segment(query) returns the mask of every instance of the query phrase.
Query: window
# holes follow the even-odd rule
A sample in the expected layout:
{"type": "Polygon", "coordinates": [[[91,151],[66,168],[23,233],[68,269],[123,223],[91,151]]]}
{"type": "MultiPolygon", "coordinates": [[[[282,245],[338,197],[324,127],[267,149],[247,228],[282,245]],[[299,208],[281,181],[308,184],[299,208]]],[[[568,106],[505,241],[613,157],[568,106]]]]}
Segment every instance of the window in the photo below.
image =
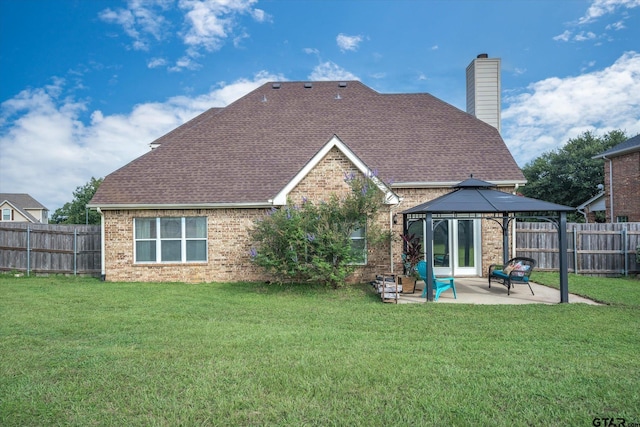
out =
{"type": "Polygon", "coordinates": [[[2,221],[11,221],[12,217],[12,210],[9,208],[3,208],[2,211],[2,221]]]}
{"type": "Polygon", "coordinates": [[[206,217],[165,217],[161,218],[134,218],[135,252],[135,263],[153,263],[170,262],[174,263],[197,262],[207,262],[207,224],[206,217]]]}
{"type": "Polygon", "coordinates": [[[356,257],[354,264],[361,265],[365,265],[367,262],[366,236],[365,228],[358,228],[352,233],[350,237],[351,241],[351,247],[352,251],[356,257]]]}
{"type": "Polygon", "coordinates": [[[616,221],[616,222],[621,223],[622,223],[628,222],[628,216],[617,216],[616,221]]]}

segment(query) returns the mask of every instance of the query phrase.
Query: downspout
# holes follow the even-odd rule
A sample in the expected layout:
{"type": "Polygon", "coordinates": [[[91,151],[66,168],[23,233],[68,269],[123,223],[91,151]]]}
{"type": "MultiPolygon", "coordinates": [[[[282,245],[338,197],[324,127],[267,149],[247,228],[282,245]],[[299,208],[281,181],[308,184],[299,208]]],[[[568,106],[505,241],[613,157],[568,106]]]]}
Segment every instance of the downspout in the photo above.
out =
{"type": "MultiPolygon", "coordinates": [[[[394,274],[393,251],[393,236],[394,216],[398,213],[394,213],[394,209],[390,207],[389,218],[389,227],[391,239],[390,240],[389,254],[390,256],[390,267],[389,271],[394,274]]],[[[403,199],[399,197],[399,202],[395,206],[396,212],[402,203],[403,199]]],[[[404,223],[403,226],[404,228],[404,223]]]]}
{"type": "MultiPolygon", "coordinates": [[[[517,234],[516,232],[517,220],[518,219],[514,218],[512,226],[511,247],[512,251],[511,256],[511,258],[515,258],[517,255],[517,234]]],[[[514,195],[517,195],[517,191],[519,187],[519,186],[518,182],[517,184],[516,182],[514,190],[514,195]]]]}
{"type": "MultiPolygon", "coordinates": [[[[392,273],[394,272],[393,255],[393,237],[391,237],[390,242],[389,252],[390,258],[390,270],[388,270],[392,273]]],[[[393,236],[393,218],[394,214],[393,209],[390,209],[389,216],[389,223],[390,235],[393,236]]]]}
{"type": "Polygon", "coordinates": [[[101,272],[100,281],[104,281],[106,277],[105,258],[105,223],[104,214],[98,206],[97,211],[101,216],[101,272]]]}
{"type": "Polygon", "coordinates": [[[612,164],[612,160],[608,158],[604,155],[602,158],[609,161],[609,179],[610,201],[610,222],[614,224],[614,215],[613,196],[614,192],[613,191],[613,186],[612,169],[613,165],[612,164]]]}
{"type": "Polygon", "coordinates": [[[578,209],[575,209],[581,214],[582,214],[585,220],[585,223],[588,223],[588,216],[586,212],[582,210],[578,209]]]}

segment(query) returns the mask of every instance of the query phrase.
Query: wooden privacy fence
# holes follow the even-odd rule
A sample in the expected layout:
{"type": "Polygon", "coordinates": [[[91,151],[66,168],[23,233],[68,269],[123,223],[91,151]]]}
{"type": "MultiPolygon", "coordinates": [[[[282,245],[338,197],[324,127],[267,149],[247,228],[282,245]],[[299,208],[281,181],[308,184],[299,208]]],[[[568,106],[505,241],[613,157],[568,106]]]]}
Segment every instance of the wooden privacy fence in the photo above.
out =
{"type": "MultiPolygon", "coordinates": [[[[640,264],[637,257],[640,250],[640,223],[595,223],[591,224],[569,223],[567,227],[568,253],[568,267],[570,272],[591,275],[624,275],[640,273],[640,264]]],[[[537,263],[536,269],[552,271],[559,268],[558,245],[558,234],[556,226],[550,223],[530,222],[516,222],[516,255],[530,257],[536,259],[537,263]]]]}
{"type": "Polygon", "coordinates": [[[16,223],[0,223],[0,271],[16,271],[28,274],[74,274],[99,276],[101,272],[101,243],[100,226],[92,225],[67,225],[16,223]]]}

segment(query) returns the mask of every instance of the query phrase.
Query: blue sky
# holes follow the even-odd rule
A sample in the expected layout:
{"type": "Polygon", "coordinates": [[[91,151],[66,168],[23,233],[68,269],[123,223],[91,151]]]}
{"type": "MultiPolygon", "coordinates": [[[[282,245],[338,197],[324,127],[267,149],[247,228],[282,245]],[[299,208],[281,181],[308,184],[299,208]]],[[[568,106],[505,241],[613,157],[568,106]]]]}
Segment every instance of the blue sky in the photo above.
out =
{"type": "Polygon", "coordinates": [[[465,68],[480,52],[502,59],[502,136],[521,167],[544,152],[561,147],[567,140],[589,130],[599,134],[615,129],[625,130],[630,137],[640,132],[640,0],[421,0],[320,0],[314,1],[292,0],[0,0],[0,192],[28,192],[52,211],[73,199],[72,192],[93,177],[103,177],[149,150],[148,143],[205,110],[225,105],[270,80],[336,80],[357,79],[381,93],[427,92],[463,110],[465,106],[465,68]]]}

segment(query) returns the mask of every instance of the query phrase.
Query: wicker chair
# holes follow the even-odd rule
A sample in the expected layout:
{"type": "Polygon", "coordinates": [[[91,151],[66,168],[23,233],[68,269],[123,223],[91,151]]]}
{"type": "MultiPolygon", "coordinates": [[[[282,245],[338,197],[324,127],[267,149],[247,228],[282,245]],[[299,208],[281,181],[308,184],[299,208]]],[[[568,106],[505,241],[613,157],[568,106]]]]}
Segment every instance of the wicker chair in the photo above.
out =
{"type": "Polygon", "coordinates": [[[489,288],[491,288],[491,282],[494,281],[502,284],[507,287],[508,295],[510,295],[510,289],[516,284],[524,284],[528,285],[532,295],[535,295],[529,283],[529,278],[536,264],[535,259],[524,257],[515,257],[508,261],[507,265],[495,264],[489,265],[488,276],[489,288]]]}

